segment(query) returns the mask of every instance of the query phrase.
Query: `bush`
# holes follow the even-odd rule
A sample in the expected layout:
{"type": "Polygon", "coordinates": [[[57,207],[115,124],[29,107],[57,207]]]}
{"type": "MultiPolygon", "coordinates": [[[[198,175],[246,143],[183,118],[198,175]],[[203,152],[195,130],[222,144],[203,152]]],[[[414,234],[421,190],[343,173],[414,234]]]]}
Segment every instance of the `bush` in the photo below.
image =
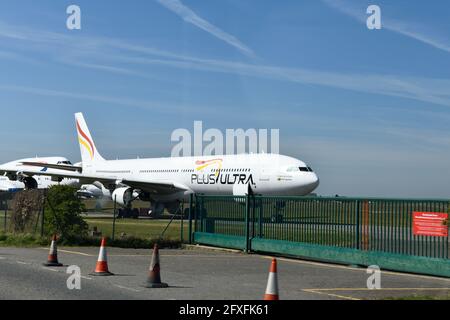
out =
{"type": "Polygon", "coordinates": [[[87,236],[88,229],[88,225],[81,216],[81,213],[86,211],[84,204],[81,201],[76,195],[76,189],[69,186],[56,185],[50,188],[47,193],[45,204],[45,233],[48,235],[57,234],[64,240],[69,240],[74,238],[87,236]]]}
{"type": "Polygon", "coordinates": [[[15,194],[11,204],[12,208],[12,212],[11,216],[10,227],[14,233],[25,233],[31,231],[35,227],[37,227],[39,213],[42,211],[43,197],[43,193],[39,190],[27,190],[15,194]]]}

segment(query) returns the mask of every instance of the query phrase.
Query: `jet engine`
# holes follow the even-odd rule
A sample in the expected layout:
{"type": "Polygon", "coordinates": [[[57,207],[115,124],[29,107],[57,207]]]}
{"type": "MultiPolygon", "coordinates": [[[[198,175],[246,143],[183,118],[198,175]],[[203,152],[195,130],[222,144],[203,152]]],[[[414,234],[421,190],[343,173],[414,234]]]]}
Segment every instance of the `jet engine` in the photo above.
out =
{"type": "Polygon", "coordinates": [[[181,209],[180,204],[182,204],[178,201],[173,201],[175,202],[170,202],[165,204],[165,206],[167,210],[170,214],[181,214],[181,209]]]}
{"type": "Polygon", "coordinates": [[[38,189],[38,182],[32,177],[23,177],[21,180],[22,183],[24,183],[26,191],[27,190],[31,190],[38,189]]]}
{"type": "Polygon", "coordinates": [[[133,199],[133,189],[128,187],[122,187],[114,190],[112,194],[112,199],[117,203],[125,207],[127,207],[131,206],[131,203],[133,199]]]}

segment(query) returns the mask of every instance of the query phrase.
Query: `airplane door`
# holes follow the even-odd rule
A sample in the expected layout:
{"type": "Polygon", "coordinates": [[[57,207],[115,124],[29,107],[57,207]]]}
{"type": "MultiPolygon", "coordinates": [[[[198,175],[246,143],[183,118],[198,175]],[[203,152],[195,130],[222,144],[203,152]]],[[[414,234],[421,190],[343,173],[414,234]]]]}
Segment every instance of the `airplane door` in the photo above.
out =
{"type": "Polygon", "coordinates": [[[272,174],[273,173],[271,168],[261,168],[260,173],[259,181],[263,182],[269,182],[272,174]]]}

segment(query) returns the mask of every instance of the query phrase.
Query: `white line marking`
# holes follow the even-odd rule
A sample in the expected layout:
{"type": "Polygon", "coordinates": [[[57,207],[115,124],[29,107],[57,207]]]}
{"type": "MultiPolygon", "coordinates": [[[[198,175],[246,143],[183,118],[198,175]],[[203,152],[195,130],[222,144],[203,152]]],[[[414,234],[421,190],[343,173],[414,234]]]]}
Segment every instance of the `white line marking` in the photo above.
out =
{"type": "Polygon", "coordinates": [[[92,257],[96,255],[90,254],[89,254],[81,252],[75,251],[66,250],[58,249],[58,251],[65,253],[75,254],[85,256],[92,257]]]}
{"type": "Polygon", "coordinates": [[[20,261],[16,261],[16,263],[24,265],[31,265],[31,263],[24,262],[20,261]]]}
{"type": "Polygon", "coordinates": [[[45,270],[56,272],[60,272],[57,270],[45,267],[42,268],[45,270]]]}
{"type": "Polygon", "coordinates": [[[119,285],[115,284],[113,285],[119,288],[135,292],[140,292],[142,291],[135,289],[126,287],[119,285]]]}
{"type": "Polygon", "coordinates": [[[81,278],[88,280],[94,280],[92,278],[84,276],[81,276],[81,278]]]}

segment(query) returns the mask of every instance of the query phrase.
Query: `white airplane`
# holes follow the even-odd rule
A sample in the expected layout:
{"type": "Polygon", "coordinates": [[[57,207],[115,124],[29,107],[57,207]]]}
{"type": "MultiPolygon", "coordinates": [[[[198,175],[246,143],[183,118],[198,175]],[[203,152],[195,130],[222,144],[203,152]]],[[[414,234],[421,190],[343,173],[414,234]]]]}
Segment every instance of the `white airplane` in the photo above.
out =
{"type": "Polygon", "coordinates": [[[47,165],[72,166],[71,162],[67,159],[62,157],[35,157],[37,158],[22,159],[6,163],[0,166],[0,173],[5,174],[0,177],[0,191],[13,192],[28,189],[46,189],[53,185],[59,184],[63,185],[78,186],[78,179],[74,179],[68,178],[68,179],[56,177],[53,178],[47,175],[43,175],[48,171],[47,165]],[[43,167],[40,171],[41,175],[36,174],[32,175],[22,173],[30,169],[35,169],[35,167],[24,165],[29,162],[34,163],[38,163],[43,167]]]}
{"type": "MultiPolygon", "coordinates": [[[[58,177],[53,178],[47,175],[27,175],[22,172],[32,169],[35,169],[35,166],[28,166],[25,164],[29,163],[45,165],[50,167],[54,165],[61,167],[62,166],[72,167],[72,164],[68,159],[61,157],[45,157],[37,158],[22,159],[6,163],[0,166],[0,172],[3,172],[7,174],[0,176],[0,192],[14,192],[31,189],[47,189],[54,185],[67,185],[75,187],[80,187],[79,179],[72,179],[74,178],[65,179],[58,177]]],[[[111,194],[109,190],[104,187],[101,183],[95,182],[92,184],[86,184],[81,186],[77,193],[80,196],[88,198],[107,198],[111,199],[111,194]]],[[[48,167],[44,167],[40,173],[44,173],[52,169],[48,167]]],[[[81,166],[81,162],[73,165],[74,167],[81,166]]]]}
{"type": "Polygon", "coordinates": [[[10,180],[7,176],[0,176],[0,192],[15,192],[19,191],[24,190],[24,184],[19,181],[14,181],[10,180]]]}
{"type": "Polygon", "coordinates": [[[84,198],[108,199],[110,200],[111,198],[111,191],[105,187],[102,183],[101,183],[97,181],[90,184],[85,184],[81,186],[77,193],[78,196],[84,198]]]}
{"type": "MultiPolygon", "coordinates": [[[[75,118],[82,160],[81,166],[73,166],[55,165],[48,168],[57,169],[44,174],[59,178],[76,178],[86,183],[92,183],[98,181],[112,190],[112,199],[125,207],[129,207],[137,194],[141,200],[151,202],[151,212],[162,213],[165,208],[171,213],[178,212],[181,202],[187,200],[191,194],[230,195],[240,196],[250,193],[266,195],[307,195],[317,188],[319,181],[318,177],[311,168],[301,161],[291,157],[275,154],[250,154],[142,159],[122,160],[105,160],[98,151],[82,113],[76,113],[75,118]]],[[[34,163],[25,163],[32,166],[42,167],[42,165],[34,163]]],[[[33,174],[33,171],[27,171],[26,174],[33,174]]]]}

